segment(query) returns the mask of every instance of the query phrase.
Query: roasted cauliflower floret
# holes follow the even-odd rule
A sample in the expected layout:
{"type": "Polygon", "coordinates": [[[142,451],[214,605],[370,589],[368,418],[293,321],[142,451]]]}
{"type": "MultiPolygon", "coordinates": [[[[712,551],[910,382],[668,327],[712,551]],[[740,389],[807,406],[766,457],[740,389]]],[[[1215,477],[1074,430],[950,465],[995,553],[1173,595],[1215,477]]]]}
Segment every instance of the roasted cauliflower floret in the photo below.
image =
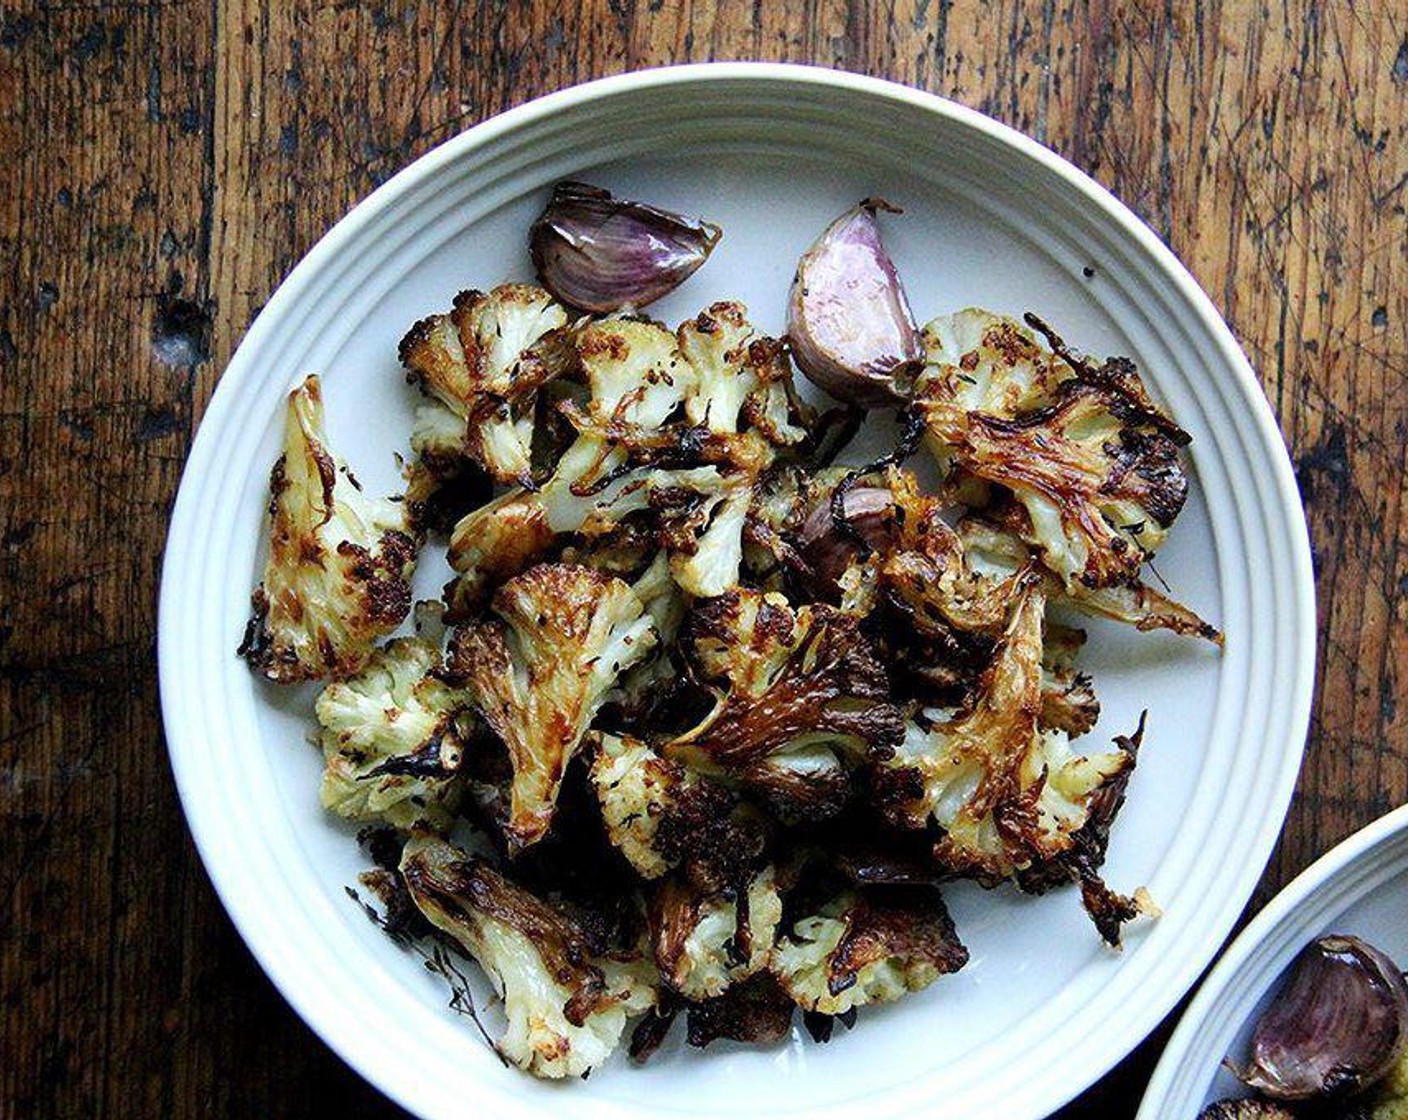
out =
{"type": "Polygon", "coordinates": [[[423,467],[433,476],[442,475],[458,458],[468,458],[481,465],[496,481],[532,486],[531,454],[537,389],[571,364],[563,359],[569,348],[544,337],[567,325],[567,313],[546,291],[529,285],[504,284],[489,292],[467,291],[457,295],[450,313],[431,316],[415,324],[400,343],[399,354],[403,365],[428,398],[418,412],[411,444],[423,467]]]}
{"type": "MultiPolygon", "coordinates": [[[[960,519],[956,529],[970,563],[976,569],[998,579],[1025,569],[1035,570],[1043,575],[1045,589],[1051,601],[1067,604],[1083,612],[1131,625],[1142,631],[1161,629],[1203,638],[1220,646],[1223,642],[1223,634],[1190,609],[1142,582],[1097,588],[1091,588],[1079,583],[1069,587],[1037,562],[1036,554],[1017,534],[985,518],[970,516],[960,519]]],[[[1025,524],[1025,513],[1008,508],[1007,515],[1018,513],[1025,524]]]]}
{"type": "Polygon", "coordinates": [[[942,502],[921,492],[917,478],[908,471],[893,467],[886,472],[881,492],[890,494],[889,506],[880,505],[874,516],[888,518],[894,525],[884,534],[888,544],[876,558],[877,589],[912,630],[923,638],[945,638],[956,632],[994,638],[1002,634],[1024,574],[1018,571],[998,577],[973,567],[958,536],[942,517],[942,502]]]}
{"type": "Polygon", "coordinates": [[[770,973],[763,971],[728,987],[721,996],[689,1005],[687,1040],[690,1047],[705,1048],[720,1038],[752,1045],[766,1045],[786,1039],[796,1010],[793,1002],[770,973]]]}
{"type": "Polygon", "coordinates": [[[703,500],[699,505],[704,515],[697,535],[671,552],[670,565],[672,575],[681,588],[693,595],[706,598],[721,595],[737,584],[743,551],[743,531],[752,498],[751,488],[736,481],[733,486],[703,500]]]}
{"type": "Polygon", "coordinates": [[[591,419],[608,430],[614,428],[623,435],[632,430],[657,430],[673,418],[695,386],[695,371],[687,358],[679,352],[676,337],[659,323],[638,319],[610,319],[593,322],[578,334],[578,351],[590,392],[587,410],[591,419]]]}
{"type": "Polygon", "coordinates": [[[415,567],[417,544],[410,531],[404,503],[369,498],[328,447],[319,379],[312,375],[289,396],[284,448],[271,473],[271,544],[262,582],[252,595],[253,613],[239,651],[256,671],[270,680],[287,683],[354,674],[369,658],[377,639],[395,629],[410,610],[410,577],[415,567]]]}
{"type": "Polygon", "coordinates": [[[464,615],[495,582],[516,574],[547,553],[564,535],[581,532],[591,536],[613,529],[628,514],[649,508],[651,493],[662,487],[717,489],[718,473],[712,468],[683,478],[657,471],[630,471],[627,452],[610,438],[638,431],[655,431],[680,409],[694,373],[677,352],[674,337],[660,325],[636,320],[609,320],[590,324],[576,333],[576,353],[591,394],[584,408],[566,407],[582,432],[563,454],[552,475],[535,490],[521,487],[466,515],[452,531],[448,559],[458,575],[449,594],[454,611],[464,615]]]}
{"type": "Polygon", "coordinates": [[[736,584],[743,552],[743,534],[758,475],[773,462],[776,448],[804,440],[806,411],[794,398],[786,356],[777,342],[757,336],[738,304],[717,304],[672,334],[659,324],[634,318],[593,321],[575,332],[576,355],[588,392],[585,402],[564,401],[558,406],[579,434],[551,475],[536,491],[525,487],[462,519],[451,536],[450,560],[459,575],[452,595],[453,605],[464,614],[493,580],[542,555],[567,533],[593,537],[612,530],[627,516],[647,509],[658,524],[677,584],[691,594],[707,598],[736,584]],[[531,533],[518,535],[519,526],[531,526],[531,533]]]}
{"type": "Polygon", "coordinates": [[[720,996],[726,988],[759,972],[767,964],[783,909],[772,868],[768,866],[746,877],[746,886],[717,886],[680,873],[660,883],[650,903],[651,925],[656,964],[667,987],[690,1000],[702,1000],[720,996]]]}
{"type": "Polygon", "coordinates": [[[642,740],[597,733],[595,741],[597,750],[589,774],[601,806],[603,824],[612,843],[644,879],[656,879],[667,873],[672,864],[656,844],[661,820],[675,804],[691,778],[684,766],[660,758],[642,740]]]}
{"type": "Polygon", "coordinates": [[[1043,636],[1041,710],[1040,725],[1043,729],[1054,729],[1063,731],[1073,738],[1090,731],[1098,721],[1100,706],[1089,675],[1079,671],[1076,665],[1076,656],[1087,638],[1084,631],[1063,626],[1047,620],[1043,636]]]}
{"type": "Polygon", "coordinates": [[[376,651],[355,677],[327,685],[315,704],[326,764],[321,790],[322,805],[340,815],[357,820],[382,820],[403,829],[423,820],[438,828],[447,825],[461,791],[460,771],[465,749],[463,731],[474,696],[445,682],[438,648],[420,639],[403,637],[376,651]]]}
{"type": "Polygon", "coordinates": [[[954,972],[966,965],[968,957],[938,892],[930,888],[847,890],[828,901],[815,913],[800,919],[782,936],[772,954],[770,967],[794,1001],[806,1011],[830,1015],[842,1015],[866,1004],[895,1001],[907,992],[922,990],[942,975],[954,972]]]}
{"type": "Polygon", "coordinates": [[[677,330],[679,350],[689,361],[695,373],[695,384],[686,404],[687,421],[716,435],[733,435],[751,426],[772,445],[782,446],[799,443],[806,438],[803,417],[791,391],[791,368],[778,342],[757,333],[747,318],[747,309],[739,302],[716,302],[677,330]]]}
{"type": "Polygon", "coordinates": [[[785,816],[820,817],[836,812],[848,796],[849,782],[844,764],[887,756],[904,733],[900,712],[890,703],[886,675],[854,617],[824,605],[803,606],[794,612],[781,595],[740,589],[698,605],[689,620],[686,645],[702,675],[714,681],[717,699],[713,710],[695,727],[663,746],[663,753],[707,773],[737,781],[763,792],[785,816]]]}
{"type": "Polygon", "coordinates": [[[609,840],[645,880],[658,879],[677,867],[685,866],[694,880],[718,889],[745,877],[761,857],[767,842],[767,824],[756,810],[744,804],[725,786],[694,772],[679,762],[663,758],[639,739],[596,732],[591,737],[593,759],[589,774],[609,840]]]}
{"type": "Polygon", "coordinates": [[[717,816],[726,816],[733,804],[726,792],[694,775],[682,764],[659,757],[646,743],[632,737],[593,732],[594,755],[590,775],[610,841],[644,879],[659,879],[689,853],[696,833],[717,816]]]}
{"type": "MultiPolygon", "coordinates": [[[[1009,418],[1046,407],[1054,402],[1059,385],[1076,377],[1076,371],[1063,359],[1042,345],[1030,329],[1014,320],[977,308],[970,308],[935,318],[922,331],[926,355],[925,396],[935,398],[934,410],[984,414],[1009,418]]],[[[934,449],[941,454],[945,449],[941,443],[934,449]]]]}
{"type": "Polygon", "coordinates": [[[501,585],[492,602],[496,619],[459,628],[451,639],[448,673],[474,690],[483,719],[507,746],[513,772],[510,820],[506,830],[511,846],[519,850],[539,840],[548,829],[564,773],[596,713],[620,675],[653,649],[657,635],[639,597],[622,581],[582,566],[543,564],[501,585]]]}
{"type": "Polygon", "coordinates": [[[547,1078],[578,1076],[599,1065],[617,1046],[630,1016],[644,1011],[656,1002],[648,963],[627,953],[609,953],[568,915],[517,886],[478,859],[438,839],[418,833],[405,846],[399,872],[417,907],[434,926],[450,936],[476,960],[502,998],[508,1026],[495,1047],[508,1061],[537,1076],[547,1078]]]}
{"type": "Polygon", "coordinates": [[[979,680],[977,698],[969,708],[925,728],[911,724],[901,747],[886,767],[917,779],[915,798],[895,806],[899,821],[918,828],[931,819],[945,832],[934,848],[936,861],[950,872],[994,884],[1041,860],[1053,858],[1073,846],[1072,836],[1086,823],[1096,794],[1133,764],[1133,754],[1121,748],[1094,754],[1075,754],[1064,731],[1042,729],[1042,631],[1045,597],[1039,586],[1032,585],[1021,596],[992,663],[979,680]]]}
{"type": "Polygon", "coordinates": [[[1190,438],[1150,402],[1131,363],[1115,358],[1099,368],[1069,352],[1052,334],[1046,351],[1029,331],[1015,322],[991,315],[980,329],[982,313],[969,310],[959,324],[938,320],[926,327],[927,365],[916,384],[916,404],[927,425],[929,444],[944,465],[955,466],[975,478],[1007,488],[1028,513],[1031,542],[1047,566],[1069,586],[1105,587],[1137,583],[1141,566],[1163,542],[1186,497],[1187,485],[1177,454],[1190,438]]]}
{"type": "Polygon", "coordinates": [[[1113,948],[1120,948],[1123,925],[1141,916],[1156,917],[1160,911],[1147,891],[1141,886],[1130,897],[1117,893],[1106,884],[1099,873],[1105,858],[1112,825],[1123,804],[1127,787],[1143,739],[1144,719],[1143,715],[1133,736],[1115,736],[1115,744],[1129,762],[1121,772],[1102,784],[1086,803],[1086,821],[1071,835],[1071,844],[1057,856],[1036,861],[1017,873],[1015,882],[1025,892],[1039,894],[1066,883],[1078,883],[1083,905],[1100,935],[1113,948]]]}

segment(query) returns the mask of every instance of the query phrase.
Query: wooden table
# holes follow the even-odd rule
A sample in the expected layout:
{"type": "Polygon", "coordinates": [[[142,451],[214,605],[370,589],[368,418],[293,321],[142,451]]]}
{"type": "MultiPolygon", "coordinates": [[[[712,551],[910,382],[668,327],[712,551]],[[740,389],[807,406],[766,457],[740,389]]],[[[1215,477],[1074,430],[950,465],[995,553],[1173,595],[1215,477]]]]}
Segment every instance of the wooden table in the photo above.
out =
{"type": "MultiPolygon", "coordinates": [[[[889,77],[946,95],[1011,123],[1068,156],[1141,214],[1190,266],[1246,346],[1291,446],[1314,540],[1322,633],[1315,714],[1301,787],[1255,906],[1329,845],[1408,797],[1402,723],[1408,718],[1404,461],[1408,451],[1408,10],[1394,3],[1091,3],[790,0],[738,4],[628,0],[522,3],[115,2],[0,0],[0,228],[5,266],[0,277],[0,892],[0,1115],[20,1117],[287,1117],[397,1113],[313,1037],[263,978],[218,905],[187,837],[162,747],[153,646],[158,569],[167,519],[189,444],[220,373],[252,318],[296,260],[352,204],[426,149],[477,121],[538,94],[609,73],[672,62],[751,58],[817,63],[889,77]]],[[[1158,1035],[1068,1115],[1130,1116],[1158,1050],[1158,1035]]]]}

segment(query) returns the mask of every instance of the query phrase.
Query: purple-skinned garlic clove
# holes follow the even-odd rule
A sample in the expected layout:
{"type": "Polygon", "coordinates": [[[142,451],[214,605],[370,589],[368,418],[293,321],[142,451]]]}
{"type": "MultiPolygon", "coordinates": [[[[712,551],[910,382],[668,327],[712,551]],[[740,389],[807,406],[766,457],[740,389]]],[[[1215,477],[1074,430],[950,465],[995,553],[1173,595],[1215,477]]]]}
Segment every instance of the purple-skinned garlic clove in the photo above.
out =
{"type": "Polygon", "coordinates": [[[787,332],[797,364],[809,379],[840,401],[868,407],[891,405],[902,401],[907,392],[906,380],[923,360],[922,341],[897,272],[883,244],[875,214],[877,210],[899,211],[881,199],[869,198],[834,221],[799,261],[789,298],[787,332]]]}
{"type": "Polygon", "coordinates": [[[1294,963],[1291,974],[1255,1027],[1251,1044],[1251,1062],[1237,1074],[1244,1083],[1275,1099],[1286,1101],[1311,1100],[1356,1093],[1383,1078],[1401,1056],[1408,1041],[1408,988],[1400,971],[1385,955],[1354,936],[1326,936],[1307,946],[1294,963]]]}
{"type": "Polygon", "coordinates": [[[557,185],[545,211],[536,219],[530,231],[530,252],[541,284],[560,301],[583,310],[602,313],[641,308],[674,290],[705,262],[722,236],[721,228],[705,221],[689,219],[643,203],[616,198],[607,190],[568,180],[557,185]]]}
{"type": "Polygon", "coordinates": [[[846,491],[839,501],[843,524],[837,524],[835,502],[830,498],[823,499],[809,512],[798,534],[799,553],[810,569],[817,591],[828,591],[835,588],[839,579],[853,561],[869,552],[884,551],[894,545],[894,498],[889,489],[873,486],[857,486],[846,491]]]}

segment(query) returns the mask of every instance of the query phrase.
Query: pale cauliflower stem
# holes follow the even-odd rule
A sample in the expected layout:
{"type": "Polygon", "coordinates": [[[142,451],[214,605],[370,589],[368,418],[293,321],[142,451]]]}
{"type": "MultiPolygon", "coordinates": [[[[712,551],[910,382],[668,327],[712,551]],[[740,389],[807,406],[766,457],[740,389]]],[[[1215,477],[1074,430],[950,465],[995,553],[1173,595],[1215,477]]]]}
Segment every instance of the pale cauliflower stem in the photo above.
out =
{"type": "Polygon", "coordinates": [[[783,908],[772,866],[767,866],[748,877],[746,888],[725,890],[714,887],[702,889],[683,874],[669,878],[658,886],[650,907],[656,964],[667,987],[690,1000],[716,998],[732,985],[760,972],[768,963],[783,908]]]}
{"type": "Polygon", "coordinates": [[[930,818],[945,831],[933,850],[936,862],[948,872],[997,883],[1039,861],[1054,858],[1072,847],[1073,837],[1089,818],[1092,802],[1101,789],[1133,765],[1134,755],[1122,748],[1095,754],[1075,754],[1064,731],[1042,728],[1042,631],[1045,597],[1039,586],[1030,586],[1020,598],[992,663],[979,680],[977,698],[970,708],[926,729],[912,723],[894,759],[881,765],[918,776],[921,793],[898,813],[902,822],[920,828],[930,818]]]}
{"type": "Polygon", "coordinates": [[[820,603],[793,610],[782,595],[741,588],[698,604],[687,623],[686,646],[702,675],[718,683],[714,709],[695,727],[661,746],[663,756],[679,760],[706,774],[741,783],[762,792],[785,817],[818,819],[838,812],[850,792],[846,764],[887,756],[904,734],[901,712],[890,702],[887,677],[856,618],[820,603]]]}
{"type": "Polygon", "coordinates": [[[481,967],[502,999],[508,1027],[494,1046],[508,1061],[536,1076],[549,1079],[578,1076],[599,1065],[617,1047],[630,1017],[653,1007],[657,999],[649,964],[638,954],[610,954],[591,944],[587,934],[565,914],[509,881],[482,861],[435,837],[417,833],[405,846],[399,870],[416,906],[433,925],[457,941],[481,967]]]}
{"type": "Polygon", "coordinates": [[[473,693],[449,684],[439,675],[443,662],[438,647],[418,638],[401,638],[376,651],[356,676],[327,685],[314,704],[326,763],[321,789],[322,806],[342,816],[359,821],[382,821],[403,829],[421,821],[443,828],[449,824],[461,792],[460,770],[465,748],[458,723],[473,703],[473,693]]]}
{"type": "Polygon", "coordinates": [[[1221,646],[1224,640],[1221,632],[1190,609],[1142,582],[1095,588],[1079,584],[1070,587],[1039,564],[1032,548],[1015,533],[982,517],[966,516],[959,521],[956,531],[973,568],[999,578],[1033,567],[1044,577],[1044,587],[1051,602],[1068,605],[1082,612],[1131,625],[1142,631],[1165,629],[1181,634],[1200,637],[1221,646]]]}
{"type": "Polygon", "coordinates": [[[1068,586],[1106,587],[1137,582],[1142,564],[1161,546],[1187,495],[1187,482],[1177,455],[1190,437],[1151,403],[1131,362],[1114,358],[1099,368],[1067,351],[1053,334],[1047,337],[1056,354],[1041,345],[1029,330],[1012,320],[973,309],[933,321],[925,330],[927,365],[916,382],[915,402],[927,426],[927,441],[942,465],[1006,488],[1028,512],[1031,544],[1040,550],[1044,564],[1068,586]]]}
{"type": "Polygon", "coordinates": [[[410,582],[418,551],[403,503],[369,498],[328,448],[319,378],[312,376],[290,394],[284,448],[271,473],[271,547],[261,583],[252,595],[253,613],[239,651],[256,671],[273,681],[288,683],[353,674],[370,658],[376,640],[395,629],[410,610],[410,582]]]}
{"type": "Polygon", "coordinates": [[[482,718],[506,745],[513,770],[510,817],[505,830],[512,848],[519,850],[541,839],[550,826],[563,776],[602,702],[624,672],[650,652],[657,640],[651,618],[630,585],[589,568],[562,564],[541,564],[503,584],[492,600],[497,619],[460,627],[451,639],[447,673],[474,690],[482,718]]]}
{"type": "Polygon", "coordinates": [[[778,941],[768,966],[794,1001],[806,1011],[839,1016],[867,1004],[892,1002],[907,993],[924,989],[942,975],[954,972],[966,965],[968,957],[938,892],[931,889],[905,890],[884,887],[867,892],[845,891],[829,901],[816,913],[800,919],[778,941]]]}
{"type": "Polygon", "coordinates": [[[431,476],[443,474],[457,459],[468,458],[483,467],[496,481],[527,486],[532,484],[531,453],[537,389],[572,364],[560,360],[566,344],[545,345],[545,337],[567,325],[567,312],[544,290],[530,285],[504,284],[489,292],[465,291],[456,296],[451,312],[432,316],[415,324],[399,344],[400,361],[428,398],[418,411],[411,446],[431,476]]]}

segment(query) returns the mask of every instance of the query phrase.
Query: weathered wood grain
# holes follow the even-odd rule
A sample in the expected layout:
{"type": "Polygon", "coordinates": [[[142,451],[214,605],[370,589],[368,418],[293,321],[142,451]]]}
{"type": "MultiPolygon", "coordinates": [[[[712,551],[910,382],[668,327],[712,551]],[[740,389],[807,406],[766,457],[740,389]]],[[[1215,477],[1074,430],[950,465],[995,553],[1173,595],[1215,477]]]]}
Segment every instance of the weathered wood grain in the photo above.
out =
{"type": "MultiPolygon", "coordinates": [[[[46,3],[2,0],[0,13],[0,569],[0,1114],[14,1117],[396,1115],[299,1024],[251,962],[205,881],[181,823],[161,744],[153,651],[155,585],[166,519],[195,424],[240,335],[290,266],[353,202],[434,143],[512,104],[589,77],[672,62],[746,57],[811,62],[887,76],[945,94],[1016,125],[1073,159],[1137,210],[1181,255],[1227,316],[1258,369],[1292,450],[1314,537],[1322,626],[1315,717],[1302,783],[1258,902],[1324,849],[1408,796],[1404,466],[1408,437],[1408,11],[1394,4],[1217,2],[1113,3],[785,0],[764,4],[606,0],[553,3],[341,3],[157,0],[46,3]]],[[[1157,1047],[1147,1046],[1068,1115],[1129,1116],[1157,1047]]]]}

